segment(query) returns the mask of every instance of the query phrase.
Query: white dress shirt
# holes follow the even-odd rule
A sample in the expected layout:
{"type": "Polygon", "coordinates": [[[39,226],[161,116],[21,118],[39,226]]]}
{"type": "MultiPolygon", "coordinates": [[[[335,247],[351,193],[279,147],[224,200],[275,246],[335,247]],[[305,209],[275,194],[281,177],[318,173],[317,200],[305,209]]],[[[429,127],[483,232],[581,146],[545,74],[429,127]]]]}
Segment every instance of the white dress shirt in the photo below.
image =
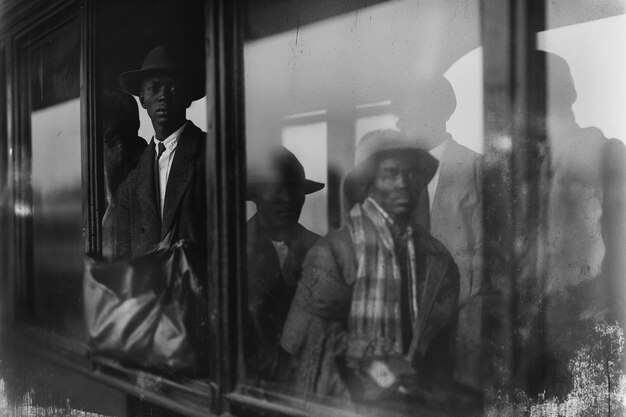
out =
{"type": "MultiPolygon", "coordinates": [[[[164,203],[168,179],[180,135],[187,124],[186,121],[180,128],[162,141],[161,141],[165,147],[165,149],[158,162],[159,168],[159,184],[160,210],[161,218],[163,215],[164,203]]],[[[152,140],[156,142],[157,150],[157,156],[158,154],[158,143],[153,136],[152,140]]]]}
{"type": "Polygon", "coordinates": [[[285,242],[283,241],[276,241],[272,240],[272,243],[277,253],[281,270],[282,270],[286,258],[288,254],[289,249],[285,242]]]}
{"type": "MultiPolygon", "coordinates": [[[[436,190],[437,190],[441,167],[441,164],[439,164],[435,174],[431,180],[428,185],[428,193],[429,199],[430,211],[432,211],[433,204],[436,190]]],[[[448,146],[450,139],[448,136],[444,141],[434,148],[429,151],[432,156],[440,162],[448,146]]]]}

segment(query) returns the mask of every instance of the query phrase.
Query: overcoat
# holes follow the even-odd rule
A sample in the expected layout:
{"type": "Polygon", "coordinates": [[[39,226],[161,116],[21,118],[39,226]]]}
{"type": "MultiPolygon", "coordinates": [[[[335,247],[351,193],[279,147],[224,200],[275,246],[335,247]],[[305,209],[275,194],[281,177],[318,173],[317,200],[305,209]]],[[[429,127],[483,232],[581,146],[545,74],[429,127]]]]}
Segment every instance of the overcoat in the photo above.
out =
{"type": "Polygon", "coordinates": [[[320,236],[297,224],[287,240],[288,252],[281,269],[278,256],[267,231],[260,223],[257,214],[247,222],[247,259],[248,279],[246,329],[244,333],[248,376],[271,381],[288,377],[290,362],[280,351],[279,342],[284,322],[298,283],[302,275],[302,269],[305,257],[320,236]]]}
{"type": "Polygon", "coordinates": [[[205,176],[205,133],[188,120],[179,138],[170,171],[167,185],[162,219],[159,210],[156,186],[154,181],[153,166],[156,155],[154,141],[143,152],[136,167],[121,184],[116,191],[112,202],[103,218],[103,255],[108,258],[126,258],[146,252],[155,247],[176,224],[176,230],[173,241],[183,238],[194,240],[200,249],[206,247],[207,220],[206,207],[207,192],[205,176]]]}
{"type": "Polygon", "coordinates": [[[459,381],[475,387],[479,384],[480,363],[482,295],[480,295],[482,284],[482,193],[481,155],[462,145],[450,137],[448,145],[440,160],[440,173],[430,212],[430,233],[448,249],[459,269],[460,274],[459,317],[457,340],[456,377],[459,381]]]}
{"type": "MultiPolygon", "coordinates": [[[[312,248],[306,259],[301,279],[283,330],[281,346],[296,358],[298,365],[297,376],[292,385],[295,390],[304,395],[347,397],[349,390],[348,384],[342,376],[342,363],[346,363],[347,339],[347,325],[352,299],[352,294],[357,272],[357,262],[353,243],[348,229],[332,231],[312,248]]],[[[411,357],[411,361],[423,379],[451,380],[454,360],[454,335],[457,315],[458,291],[458,270],[449,253],[444,246],[416,223],[414,236],[415,251],[425,255],[426,275],[419,291],[419,315],[414,328],[411,357]]]]}

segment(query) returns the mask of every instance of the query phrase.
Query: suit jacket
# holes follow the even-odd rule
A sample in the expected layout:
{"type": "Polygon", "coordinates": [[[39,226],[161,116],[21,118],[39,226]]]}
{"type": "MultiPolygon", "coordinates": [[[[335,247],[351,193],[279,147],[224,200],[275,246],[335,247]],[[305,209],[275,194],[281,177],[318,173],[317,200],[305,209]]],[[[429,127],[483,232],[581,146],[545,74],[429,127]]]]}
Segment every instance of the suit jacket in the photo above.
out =
{"type": "Polygon", "coordinates": [[[458,381],[475,387],[479,387],[482,308],[482,298],[480,294],[482,278],[482,202],[481,155],[469,149],[450,138],[447,148],[441,158],[439,178],[430,213],[423,211],[429,208],[420,207],[417,220],[424,225],[430,220],[430,232],[436,238],[449,250],[460,271],[459,311],[456,348],[456,365],[455,376],[458,381]]]}
{"type": "Polygon", "coordinates": [[[482,189],[480,169],[481,155],[451,139],[440,161],[440,174],[430,213],[430,231],[433,236],[444,244],[451,254],[459,269],[461,278],[459,301],[462,305],[470,296],[476,294],[480,288],[481,274],[482,220],[482,189]]]}
{"type": "Polygon", "coordinates": [[[268,232],[259,222],[256,214],[247,223],[248,301],[247,331],[244,333],[248,340],[245,346],[250,347],[246,355],[249,375],[268,380],[273,380],[285,377],[288,371],[288,358],[282,357],[279,348],[280,334],[298,282],[302,274],[302,266],[308,252],[318,239],[318,235],[298,224],[290,240],[286,243],[289,249],[282,268],[280,266],[278,255],[270,239],[268,232]]]}
{"type": "Polygon", "coordinates": [[[119,186],[103,220],[103,255],[108,258],[125,258],[144,253],[155,247],[176,224],[177,226],[173,239],[187,238],[196,242],[200,248],[205,248],[207,221],[206,206],[205,153],[205,133],[189,121],[180,136],[172,164],[167,184],[162,220],[160,215],[157,200],[157,192],[153,175],[153,165],[156,154],[154,142],[149,145],[141,155],[136,167],[119,186]]]}

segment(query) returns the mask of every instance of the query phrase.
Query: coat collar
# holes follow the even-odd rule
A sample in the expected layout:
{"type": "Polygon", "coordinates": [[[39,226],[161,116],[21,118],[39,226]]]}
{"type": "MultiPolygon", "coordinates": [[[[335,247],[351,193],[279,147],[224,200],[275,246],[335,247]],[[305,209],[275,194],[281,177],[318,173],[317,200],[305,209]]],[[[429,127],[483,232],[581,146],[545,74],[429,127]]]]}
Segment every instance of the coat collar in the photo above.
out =
{"type": "Polygon", "coordinates": [[[451,137],[450,137],[440,158],[439,159],[439,177],[433,200],[431,203],[432,210],[429,206],[429,212],[431,212],[441,205],[441,194],[440,190],[448,188],[458,177],[459,164],[463,163],[463,158],[459,153],[461,146],[451,137]]]}
{"type": "Polygon", "coordinates": [[[201,141],[204,137],[204,133],[192,123],[188,122],[180,136],[174,156],[166,190],[163,219],[160,215],[157,200],[157,192],[153,175],[153,166],[156,155],[154,142],[152,142],[141,156],[137,167],[138,171],[137,180],[137,191],[143,228],[148,238],[156,244],[161,241],[173,225],[177,209],[188,186],[196,171],[191,163],[202,151],[201,141]]]}
{"type": "MultiPolygon", "coordinates": [[[[261,257],[265,257],[269,270],[280,274],[284,282],[287,287],[294,289],[302,273],[302,268],[305,256],[317,240],[319,236],[310,231],[298,223],[295,227],[287,243],[289,250],[281,271],[278,260],[278,256],[267,231],[260,223],[257,213],[246,222],[247,234],[247,254],[249,263],[254,259],[261,257]]],[[[254,271],[254,275],[259,279],[264,279],[263,274],[269,271],[254,271]]]]}

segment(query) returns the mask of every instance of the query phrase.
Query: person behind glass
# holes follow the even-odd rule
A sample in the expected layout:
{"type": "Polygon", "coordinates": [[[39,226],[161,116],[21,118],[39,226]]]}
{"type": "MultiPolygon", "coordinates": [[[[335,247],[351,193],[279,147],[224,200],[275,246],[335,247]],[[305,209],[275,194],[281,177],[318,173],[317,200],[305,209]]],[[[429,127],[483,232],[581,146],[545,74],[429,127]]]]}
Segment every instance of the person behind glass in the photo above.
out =
{"type": "Polygon", "coordinates": [[[406,394],[434,387],[445,387],[451,382],[454,358],[453,351],[459,287],[458,269],[447,249],[416,222],[412,214],[417,205],[419,191],[427,185],[437,169],[437,161],[425,151],[417,149],[395,130],[368,132],[357,146],[356,166],[344,180],[344,193],[351,206],[343,228],[331,232],[312,248],[305,262],[303,273],[284,327],[281,343],[284,349],[296,358],[298,370],[294,387],[303,395],[351,397],[358,401],[375,401],[396,396],[404,399],[406,394]]]}
{"type": "Polygon", "coordinates": [[[110,204],[116,189],[123,180],[136,165],[140,156],[147,146],[146,141],[137,134],[140,126],[138,107],[132,96],[119,90],[105,90],[103,94],[103,124],[104,162],[106,197],[107,203],[110,204]]]}
{"type": "Polygon", "coordinates": [[[480,388],[481,309],[482,259],[482,196],[481,155],[458,143],[446,130],[446,124],[456,108],[456,97],[452,86],[444,76],[438,76],[405,90],[397,97],[396,110],[398,117],[397,128],[419,147],[427,151],[439,161],[439,168],[422,193],[416,215],[418,220],[433,236],[441,241],[451,253],[460,271],[459,316],[457,340],[456,379],[475,388],[480,388]]]}
{"type": "MultiPolygon", "coordinates": [[[[524,289],[529,292],[536,288],[535,293],[519,295],[525,299],[538,299],[541,303],[529,303],[518,308],[524,335],[519,375],[527,395],[563,400],[576,390],[576,379],[580,373],[579,360],[581,352],[590,351],[604,379],[620,378],[615,370],[606,364],[621,362],[621,356],[608,337],[619,325],[621,334],[626,326],[626,282],[624,276],[626,266],[626,148],[621,140],[607,137],[597,126],[580,127],[576,119],[575,106],[578,96],[574,77],[567,61],[554,53],[538,50],[533,52],[533,57],[546,71],[546,113],[545,126],[549,147],[549,157],[543,158],[542,177],[545,224],[538,251],[544,263],[544,281],[524,289]]],[[[536,257],[530,252],[530,262],[536,257]]]]}
{"type": "Polygon", "coordinates": [[[204,71],[189,62],[182,49],[171,45],[161,45],[156,47],[147,55],[140,69],[126,72],[120,75],[119,82],[123,90],[138,97],[141,105],[147,112],[155,132],[148,146],[139,159],[136,167],[121,184],[115,194],[111,214],[114,239],[110,256],[114,258],[124,258],[144,253],[155,247],[167,234],[170,230],[174,230],[173,240],[185,238],[198,242],[201,248],[206,242],[206,194],[204,169],[205,133],[186,118],[186,110],[192,102],[204,97],[204,71]]]}
{"type": "Polygon", "coordinates": [[[298,282],[302,274],[302,267],[306,254],[320,237],[298,223],[306,195],[317,192],[323,188],[325,184],[306,179],[304,168],[292,152],[279,144],[265,152],[250,163],[248,173],[248,198],[256,204],[257,213],[247,222],[248,311],[246,336],[250,339],[243,345],[249,348],[246,353],[248,378],[268,381],[285,381],[289,376],[290,365],[289,358],[279,346],[279,340],[283,324],[298,282]]]}

